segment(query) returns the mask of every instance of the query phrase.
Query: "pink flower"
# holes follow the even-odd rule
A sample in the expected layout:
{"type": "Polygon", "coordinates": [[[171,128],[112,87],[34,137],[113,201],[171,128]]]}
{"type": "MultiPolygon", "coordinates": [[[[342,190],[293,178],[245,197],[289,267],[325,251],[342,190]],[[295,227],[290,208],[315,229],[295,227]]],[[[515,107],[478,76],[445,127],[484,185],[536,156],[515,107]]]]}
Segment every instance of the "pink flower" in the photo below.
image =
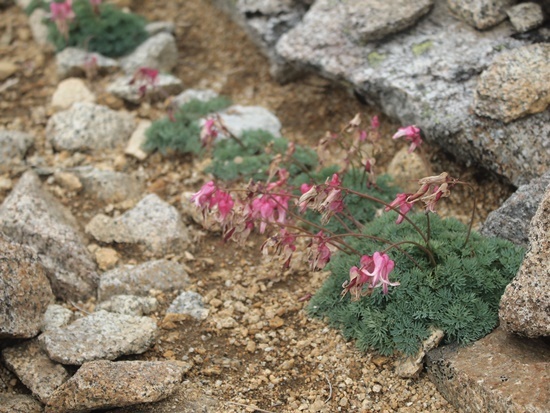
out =
{"type": "Polygon", "coordinates": [[[414,125],[410,125],[410,126],[399,128],[397,133],[393,135],[392,139],[397,139],[403,137],[408,141],[412,143],[411,144],[408,151],[409,153],[413,152],[416,148],[422,144],[421,130],[414,125]]]}
{"type": "Polygon", "coordinates": [[[216,192],[217,188],[213,181],[209,181],[201,187],[201,189],[192,196],[190,200],[199,208],[204,209],[210,204],[212,199],[212,195],[216,192]]]}
{"type": "Polygon", "coordinates": [[[303,183],[300,187],[300,191],[302,195],[306,193],[314,186],[313,184],[303,183]]]}
{"type": "Polygon", "coordinates": [[[67,0],[61,3],[51,2],[50,5],[51,18],[55,23],[59,32],[64,36],[67,41],[69,34],[69,28],[68,23],[76,17],[74,12],[72,8],[72,0],[67,0]]]}
{"type": "Polygon", "coordinates": [[[385,209],[386,212],[398,207],[400,214],[396,220],[396,224],[400,224],[404,220],[404,216],[410,211],[414,204],[408,201],[410,194],[401,193],[397,195],[396,199],[389,204],[389,206],[386,206],[385,209]]]}
{"type": "Polygon", "coordinates": [[[377,117],[376,115],[371,118],[371,128],[374,130],[378,129],[380,126],[380,124],[378,116],[377,117]]]}
{"type": "Polygon", "coordinates": [[[156,86],[159,72],[157,69],[146,67],[141,67],[137,69],[129,83],[131,85],[137,84],[140,97],[144,97],[147,91],[148,87],[154,88],[156,86]]]}
{"type": "Polygon", "coordinates": [[[204,123],[201,130],[200,134],[200,138],[201,142],[204,147],[208,147],[217,137],[219,132],[216,126],[215,118],[208,118],[204,123]]]}
{"type": "Polygon", "coordinates": [[[313,270],[318,269],[323,269],[330,260],[331,258],[331,251],[327,244],[327,239],[323,232],[319,231],[312,240],[309,246],[310,256],[310,265],[313,270]]]}
{"type": "Polygon", "coordinates": [[[218,212],[222,222],[224,222],[229,214],[232,210],[234,205],[234,201],[229,193],[219,190],[215,194],[213,201],[218,207],[218,212]]]}
{"type": "Polygon", "coordinates": [[[370,295],[373,289],[382,285],[383,294],[388,294],[388,285],[395,286],[399,285],[399,282],[389,282],[389,276],[395,265],[394,261],[390,259],[388,255],[377,251],[372,256],[363,255],[360,260],[360,267],[353,266],[350,270],[350,280],[343,283],[343,287],[342,296],[344,296],[349,292],[352,296],[352,300],[357,300],[363,295],[370,295]],[[363,291],[365,284],[367,287],[367,291],[363,291]]]}

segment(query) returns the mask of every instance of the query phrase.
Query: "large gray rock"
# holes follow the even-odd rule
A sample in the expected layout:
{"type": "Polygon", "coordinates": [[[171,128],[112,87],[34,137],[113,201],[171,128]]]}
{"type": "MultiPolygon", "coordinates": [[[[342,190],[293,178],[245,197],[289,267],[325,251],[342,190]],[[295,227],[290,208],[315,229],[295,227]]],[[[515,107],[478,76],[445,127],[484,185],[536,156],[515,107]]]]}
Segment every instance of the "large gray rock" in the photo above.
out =
{"type": "Polygon", "coordinates": [[[427,354],[427,368],[428,376],[443,396],[461,413],[477,413],[481,412],[502,413],[547,413],[550,409],[550,394],[548,387],[550,364],[550,347],[542,340],[524,339],[508,334],[500,328],[472,345],[458,348],[447,346],[433,350],[427,354]]]}
{"type": "Polygon", "coordinates": [[[41,327],[42,332],[55,328],[62,327],[70,323],[74,316],[73,312],[69,309],[61,305],[56,304],[52,304],[47,307],[46,311],[43,316],[41,327]]]}
{"type": "Polygon", "coordinates": [[[95,294],[98,277],[95,263],[85,246],[84,236],[79,229],[77,221],[70,212],[51,194],[43,189],[39,178],[34,172],[29,171],[22,176],[18,183],[0,207],[0,230],[15,241],[31,246],[36,251],[46,269],[54,294],[59,298],[66,300],[84,300],[95,294]]]}
{"type": "Polygon", "coordinates": [[[82,184],[85,193],[101,201],[111,203],[118,203],[127,200],[134,200],[140,197],[144,189],[144,185],[141,180],[131,175],[125,173],[108,170],[97,169],[91,166],[82,166],[67,170],[76,175],[82,184]]]}
{"type": "Polygon", "coordinates": [[[0,393],[0,413],[42,413],[43,409],[42,405],[33,397],[31,395],[15,394],[0,393]]]}
{"type": "Polygon", "coordinates": [[[504,330],[527,337],[550,337],[550,186],[549,186],[537,211],[531,222],[529,234],[530,245],[523,262],[514,280],[507,286],[501,299],[499,315],[500,323],[504,330]]]}
{"type": "Polygon", "coordinates": [[[278,54],[296,66],[315,69],[325,76],[336,80],[349,82],[358,94],[403,124],[415,124],[423,129],[427,141],[440,146],[464,162],[478,164],[508,178],[513,183],[519,186],[544,173],[550,163],[550,110],[508,124],[475,115],[471,110],[478,74],[485,70],[502,50],[515,49],[527,43],[509,36],[509,28],[502,24],[490,31],[478,32],[453,17],[443,2],[436,2],[430,15],[408,30],[378,43],[368,43],[362,46],[355,44],[342,29],[349,17],[344,3],[330,0],[317,0],[298,25],[281,37],[276,46],[278,54]]]}
{"type": "Polygon", "coordinates": [[[120,64],[125,73],[132,76],[136,70],[143,67],[160,70],[158,71],[169,73],[177,65],[178,53],[177,46],[174,37],[170,34],[165,32],[161,32],[149,38],[139,46],[129,55],[120,59],[120,64]]]}
{"type": "Polygon", "coordinates": [[[81,412],[100,409],[128,406],[140,403],[149,403],[164,399],[174,392],[182,380],[187,368],[183,363],[155,361],[122,361],[116,362],[104,361],[85,362],[75,375],[54,393],[46,408],[46,412],[57,413],[81,412]]]}
{"type": "Polygon", "coordinates": [[[4,237],[0,231],[0,338],[28,338],[36,336],[40,330],[43,315],[54,298],[45,270],[34,251],[27,247],[12,242],[4,237]]]}
{"type": "Polygon", "coordinates": [[[98,71],[100,73],[106,73],[115,71],[119,66],[118,62],[115,60],[94,52],[91,52],[73,47],[69,47],[56,54],[57,75],[61,79],[68,77],[85,75],[87,71],[94,70],[98,71]]]}
{"type": "Polygon", "coordinates": [[[146,262],[136,266],[126,266],[117,268],[102,274],[100,279],[98,293],[101,302],[111,297],[122,294],[129,294],[141,296],[148,296],[151,290],[167,291],[182,290],[186,288],[190,283],[189,276],[183,266],[174,261],[162,260],[146,262]]]}
{"type": "Polygon", "coordinates": [[[71,377],[68,371],[60,364],[53,362],[41,348],[37,339],[33,339],[12,347],[5,348],[2,352],[3,359],[7,367],[14,372],[24,385],[43,403],[47,403],[52,393],[66,381],[71,377]]]}
{"type": "Polygon", "coordinates": [[[21,164],[28,150],[34,144],[34,137],[28,133],[16,131],[4,130],[0,130],[0,173],[6,173],[14,166],[21,164]]]}
{"type": "Polygon", "coordinates": [[[112,313],[102,310],[77,320],[67,326],[49,330],[40,335],[39,339],[43,348],[51,359],[63,364],[76,365],[81,365],[85,362],[104,359],[113,360],[124,355],[143,353],[153,345],[156,338],[157,326],[154,320],[148,317],[139,317],[112,313]]]}
{"type": "Polygon", "coordinates": [[[371,41],[382,39],[391,34],[396,33],[414,25],[419,19],[428,13],[433,5],[434,0],[419,0],[415,1],[403,0],[351,0],[343,2],[347,8],[348,18],[343,29],[348,32],[351,37],[357,41],[364,43],[371,41]]]}
{"type": "Polygon", "coordinates": [[[96,240],[107,243],[115,242],[144,245],[149,252],[154,255],[162,255],[182,251],[189,245],[189,237],[187,229],[183,224],[177,210],[154,194],[148,194],[134,208],[115,218],[111,218],[102,214],[95,216],[86,227],[86,232],[92,235],[96,240]]]}
{"type": "Polygon", "coordinates": [[[480,116],[486,116],[497,120],[501,120],[507,123],[526,115],[542,112],[550,105],[550,70],[550,44],[540,43],[518,48],[498,55],[489,67],[480,76],[475,93],[474,110],[480,116]]]}
{"type": "Polygon", "coordinates": [[[134,118],[128,113],[114,111],[106,107],[92,103],[76,103],[69,109],[55,114],[49,119],[46,130],[47,137],[54,149],[59,150],[86,152],[98,152],[119,147],[126,143],[135,126],[134,118]]]}
{"type": "Polygon", "coordinates": [[[518,0],[447,0],[450,9],[458,15],[463,20],[470,25],[481,30],[490,28],[505,20],[507,16],[506,13],[506,9],[516,3],[518,0]]]}
{"type": "Polygon", "coordinates": [[[216,92],[210,89],[188,89],[173,97],[172,102],[175,106],[179,107],[193,100],[208,101],[215,98],[219,96],[216,92]]]}
{"type": "Polygon", "coordinates": [[[538,207],[542,201],[546,188],[550,185],[550,170],[539,178],[534,179],[528,184],[520,186],[513,195],[505,201],[499,208],[489,214],[480,231],[483,235],[491,237],[498,237],[506,239],[518,245],[528,247],[528,235],[530,223],[537,210],[538,207]]]}

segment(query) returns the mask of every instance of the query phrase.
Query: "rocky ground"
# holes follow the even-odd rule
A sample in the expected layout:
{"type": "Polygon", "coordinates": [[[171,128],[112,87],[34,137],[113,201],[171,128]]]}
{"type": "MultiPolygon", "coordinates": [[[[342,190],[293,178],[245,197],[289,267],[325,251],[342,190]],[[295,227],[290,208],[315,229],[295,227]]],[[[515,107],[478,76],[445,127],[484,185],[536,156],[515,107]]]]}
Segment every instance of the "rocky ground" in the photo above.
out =
{"type": "MultiPolygon", "coordinates": [[[[361,352],[321,321],[308,318],[304,310],[308,302],[301,299],[312,293],[322,284],[327,273],[312,273],[303,267],[283,272],[278,264],[262,258],[258,251],[262,238],[254,238],[243,248],[223,243],[217,234],[207,232],[191,221],[182,206],[183,193],[197,190],[207,177],[201,173],[202,161],[188,157],[153,154],[143,161],[124,155],[123,148],[81,155],[65,151],[54,151],[46,138],[45,126],[54,112],[50,101],[58,83],[54,54],[33,41],[26,16],[14,5],[0,14],[0,62],[13,62],[18,70],[0,81],[0,128],[29,132],[36,138],[24,164],[0,170],[0,202],[5,200],[29,165],[41,170],[44,187],[72,212],[82,230],[99,212],[115,217],[135,206],[136,202],[106,201],[79,190],[53,171],[74,166],[92,166],[141,176],[145,181],[137,199],[153,193],[177,209],[184,218],[192,245],[189,249],[154,256],[181,264],[190,276],[185,291],[197,292],[202,296],[209,314],[202,322],[190,317],[166,317],[167,309],[183,288],[151,292],[159,305],[150,315],[158,324],[158,335],[152,348],[139,356],[125,356],[124,360],[183,361],[186,369],[183,385],[167,401],[118,411],[169,412],[198,411],[240,412],[245,411],[293,412],[298,411],[326,412],[341,411],[450,412],[454,410],[423,374],[413,379],[400,379],[395,372],[396,358],[361,352]]],[[[208,2],[189,0],[173,2],[136,1],[131,8],[151,20],[173,20],[179,56],[174,75],[183,81],[184,88],[210,88],[239,104],[264,106],[281,120],[283,135],[302,144],[313,144],[328,130],[337,130],[359,111],[367,118],[378,113],[376,109],[362,104],[345,88],[312,75],[282,86],[270,79],[267,61],[250,42],[244,33],[208,2]]],[[[439,149],[424,147],[422,169],[437,173],[445,170],[476,185],[479,208],[476,220],[477,225],[507,198],[512,189],[486,172],[456,164],[439,149]]],[[[105,91],[114,75],[85,80],[99,103],[118,111],[126,110],[140,119],[155,120],[165,115],[164,103],[128,104],[105,91]]],[[[139,264],[149,259],[143,250],[128,243],[100,242],[89,237],[86,245],[102,269],[129,264],[139,264]]],[[[384,172],[402,147],[389,139],[398,126],[382,116],[382,133],[387,139],[377,168],[384,172]]],[[[467,192],[457,192],[442,213],[466,219],[471,198],[467,192]]],[[[2,372],[2,392],[29,393],[11,373],[2,372]]],[[[97,308],[97,301],[92,299],[83,302],[71,301],[62,304],[78,314],[85,315],[97,308]]]]}

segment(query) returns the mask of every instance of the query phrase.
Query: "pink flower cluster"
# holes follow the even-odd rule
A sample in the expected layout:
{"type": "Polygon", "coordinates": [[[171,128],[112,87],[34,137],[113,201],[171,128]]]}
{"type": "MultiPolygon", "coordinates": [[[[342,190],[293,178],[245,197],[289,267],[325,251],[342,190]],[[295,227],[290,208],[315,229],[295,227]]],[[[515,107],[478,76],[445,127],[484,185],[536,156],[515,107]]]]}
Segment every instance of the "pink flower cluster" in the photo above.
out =
{"type": "Polygon", "coordinates": [[[74,12],[72,8],[72,0],[66,0],[66,1],[59,3],[52,1],[50,5],[51,18],[55,23],[59,32],[67,39],[69,35],[69,23],[76,17],[74,12]]]}
{"type": "Polygon", "coordinates": [[[410,211],[415,203],[419,201],[423,202],[425,207],[426,212],[436,212],[435,209],[437,203],[441,198],[450,196],[450,190],[454,184],[458,182],[456,179],[449,177],[448,173],[444,172],[439,175],[423,178],[419,180],[420,188],[416,193],[401,193],[397,195],[396,199],[386,206],[385,211],[396,210],[400,213],[396,221],[399,225],[405,219],[405,215],[410,211]]]}
{"type": "Polygon", "coordinates": [[[371,256],[367,255],[363,255],[360,260],[360,267],[354,266],[350,269],[350,280],[345,282],[342,286],[342,296],[344,296],[349,292],[354,300],[358,300],[362,296],[371,294],[374,288],[382,286],[383,295],[388,293],[388,286],[398,286],[399,282],[389,282],[389,275],[394,268],[395,262],[390,259],[388,255],[377,251],[371,256]],[[363,290],[366,285],[368,290],[363,290]]]}
{"type": "Polygon", "coordinates": [[[344,208],[343,197],[341,186],[341,180],[338,174],[333,174],[333,176],[322,185],[315,185],[303,184],[300,189],[302,193],[302,195],[299,200],[300,213],[304,213],[306,209],[311,209],[320,213],[321,215],[321,223],[326,224],[334,214],[342,212],[344,208]]]}
{"type": "Polygon", "coordinates": [[[158,79],[159,71],[156,69],[148,67],[141,67],[138,68],[129,82],[130,85],[135,85],[137,86],[140,98],[143,98],[146,94],[149,87],[153,89],[156,87],[158,79]]]}

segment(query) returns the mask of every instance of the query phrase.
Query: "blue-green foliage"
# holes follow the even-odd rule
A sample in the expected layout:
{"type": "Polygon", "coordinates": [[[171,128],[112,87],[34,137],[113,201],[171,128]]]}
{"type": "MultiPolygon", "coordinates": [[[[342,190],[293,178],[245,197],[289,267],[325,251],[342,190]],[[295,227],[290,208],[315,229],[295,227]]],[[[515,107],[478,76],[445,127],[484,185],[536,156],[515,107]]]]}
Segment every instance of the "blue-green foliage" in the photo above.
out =
{"type": "MultiPolygon", "coordinates": [[[[440,328],[445,332],[446,342],[469,343],[486,335],[497,325],[499,302],[505,287],[515,275],[521,263],[524,251],[510,242],[495,238],[486,238],[473,232],[467,245],[463,246],[467,228],[455,219],[441,219],[436,215],[430,215],[432,235],[431,244],[438,265],[434,268],[420,249],[410,244],[400,246],[413,257],[422,268],[418,267],[402,253],[394,249],[388,253],[395,262],[395,269],[390,275],[390,281],[400,281],[400,286],[390,288],[389,294],[384,296],[378,287],[372,295],[363,297],[358,301],[351,301],[349,295],[341,299],[342,285],[349,277],[349,268],[358,264],[358,257],[341,254],[334,256],[328,267],[333,273],[309,303],[309,314],[319,317],[326,317],[331,325],[341,329],[346,339],[355,339],[358,347],[365,350],[373,348],[384,354],[390,354],[396,351],[411,355],[417,352],[423,340],[428,337],[430,327],[440,328]]],[[[422,242],[420,237],[409,223],[395,224],[396,213],[390,212],[366,225],[365,233],[388,239],[394,243],[407,240],[422,242]]],[[[365,254],[371,255],[387,246],[365,238],[349,238],[348,242],[355,248],[365,254]]],[[[422,214],[415,214],[410,217],[421,229],[426,230],[426,217],[422,214]]]]}
{"type": "MultiPolygon", "coordinates": [[[[69,35],[67,40],[58,30],[55,23],[49,19],[45,21],[48,27],[48,39],[58,51],[70,46],[78,47],[110,57],[118,57],[123,56],[131,52],[148,37],[145,27],[146,22],[144,18],[132,13],[125,13],[111,4],[99,4],[99,16],[95,13],[92,6],[88,0],[75,0],[72,7],[76,17],[69,25],[69,35]]],[[[27,9],[27,13],[37,8],[43,8],[49,11],[49,6],[44,1],[38,1],[30,4],[27,9]]]]}
{"type": "Polygon", "coordinates": [[[153,122],[146,132],[146,140],[143,146],[144,149],[150,151],[158,150],[163,154],[173,151],[182,154],[199,154],[201,150],[199,119],[204,117],[209,114],[226,108],[230,104],[229,100],[223,97],[219,97],[207,101],[203,101],[194,99],[180,107],[174,114],[174,121],[167,117],[153,122]]]}
{"type": "MultiPolygon", "coordinates": [[[[277,154],[284,155],[288,148],[289,141],[284,138],[277,138],[267,131],[259,129],[244,131],[240,139],[242,145],[232,139],[221,140],[215,145],[212,156],[212,163],[206,172],[211,172],[216,178],[228,181],[242,179],[266,180],[270,163],[277,154]]],[[[295,151],[290,162],[281,162],[280,167],[288,170],[292,182],[297,179],[302,181],[306,175],[305,171],[310,172],[317,164],[317,156],[313,150],[296,145],[295,151]]]]}

